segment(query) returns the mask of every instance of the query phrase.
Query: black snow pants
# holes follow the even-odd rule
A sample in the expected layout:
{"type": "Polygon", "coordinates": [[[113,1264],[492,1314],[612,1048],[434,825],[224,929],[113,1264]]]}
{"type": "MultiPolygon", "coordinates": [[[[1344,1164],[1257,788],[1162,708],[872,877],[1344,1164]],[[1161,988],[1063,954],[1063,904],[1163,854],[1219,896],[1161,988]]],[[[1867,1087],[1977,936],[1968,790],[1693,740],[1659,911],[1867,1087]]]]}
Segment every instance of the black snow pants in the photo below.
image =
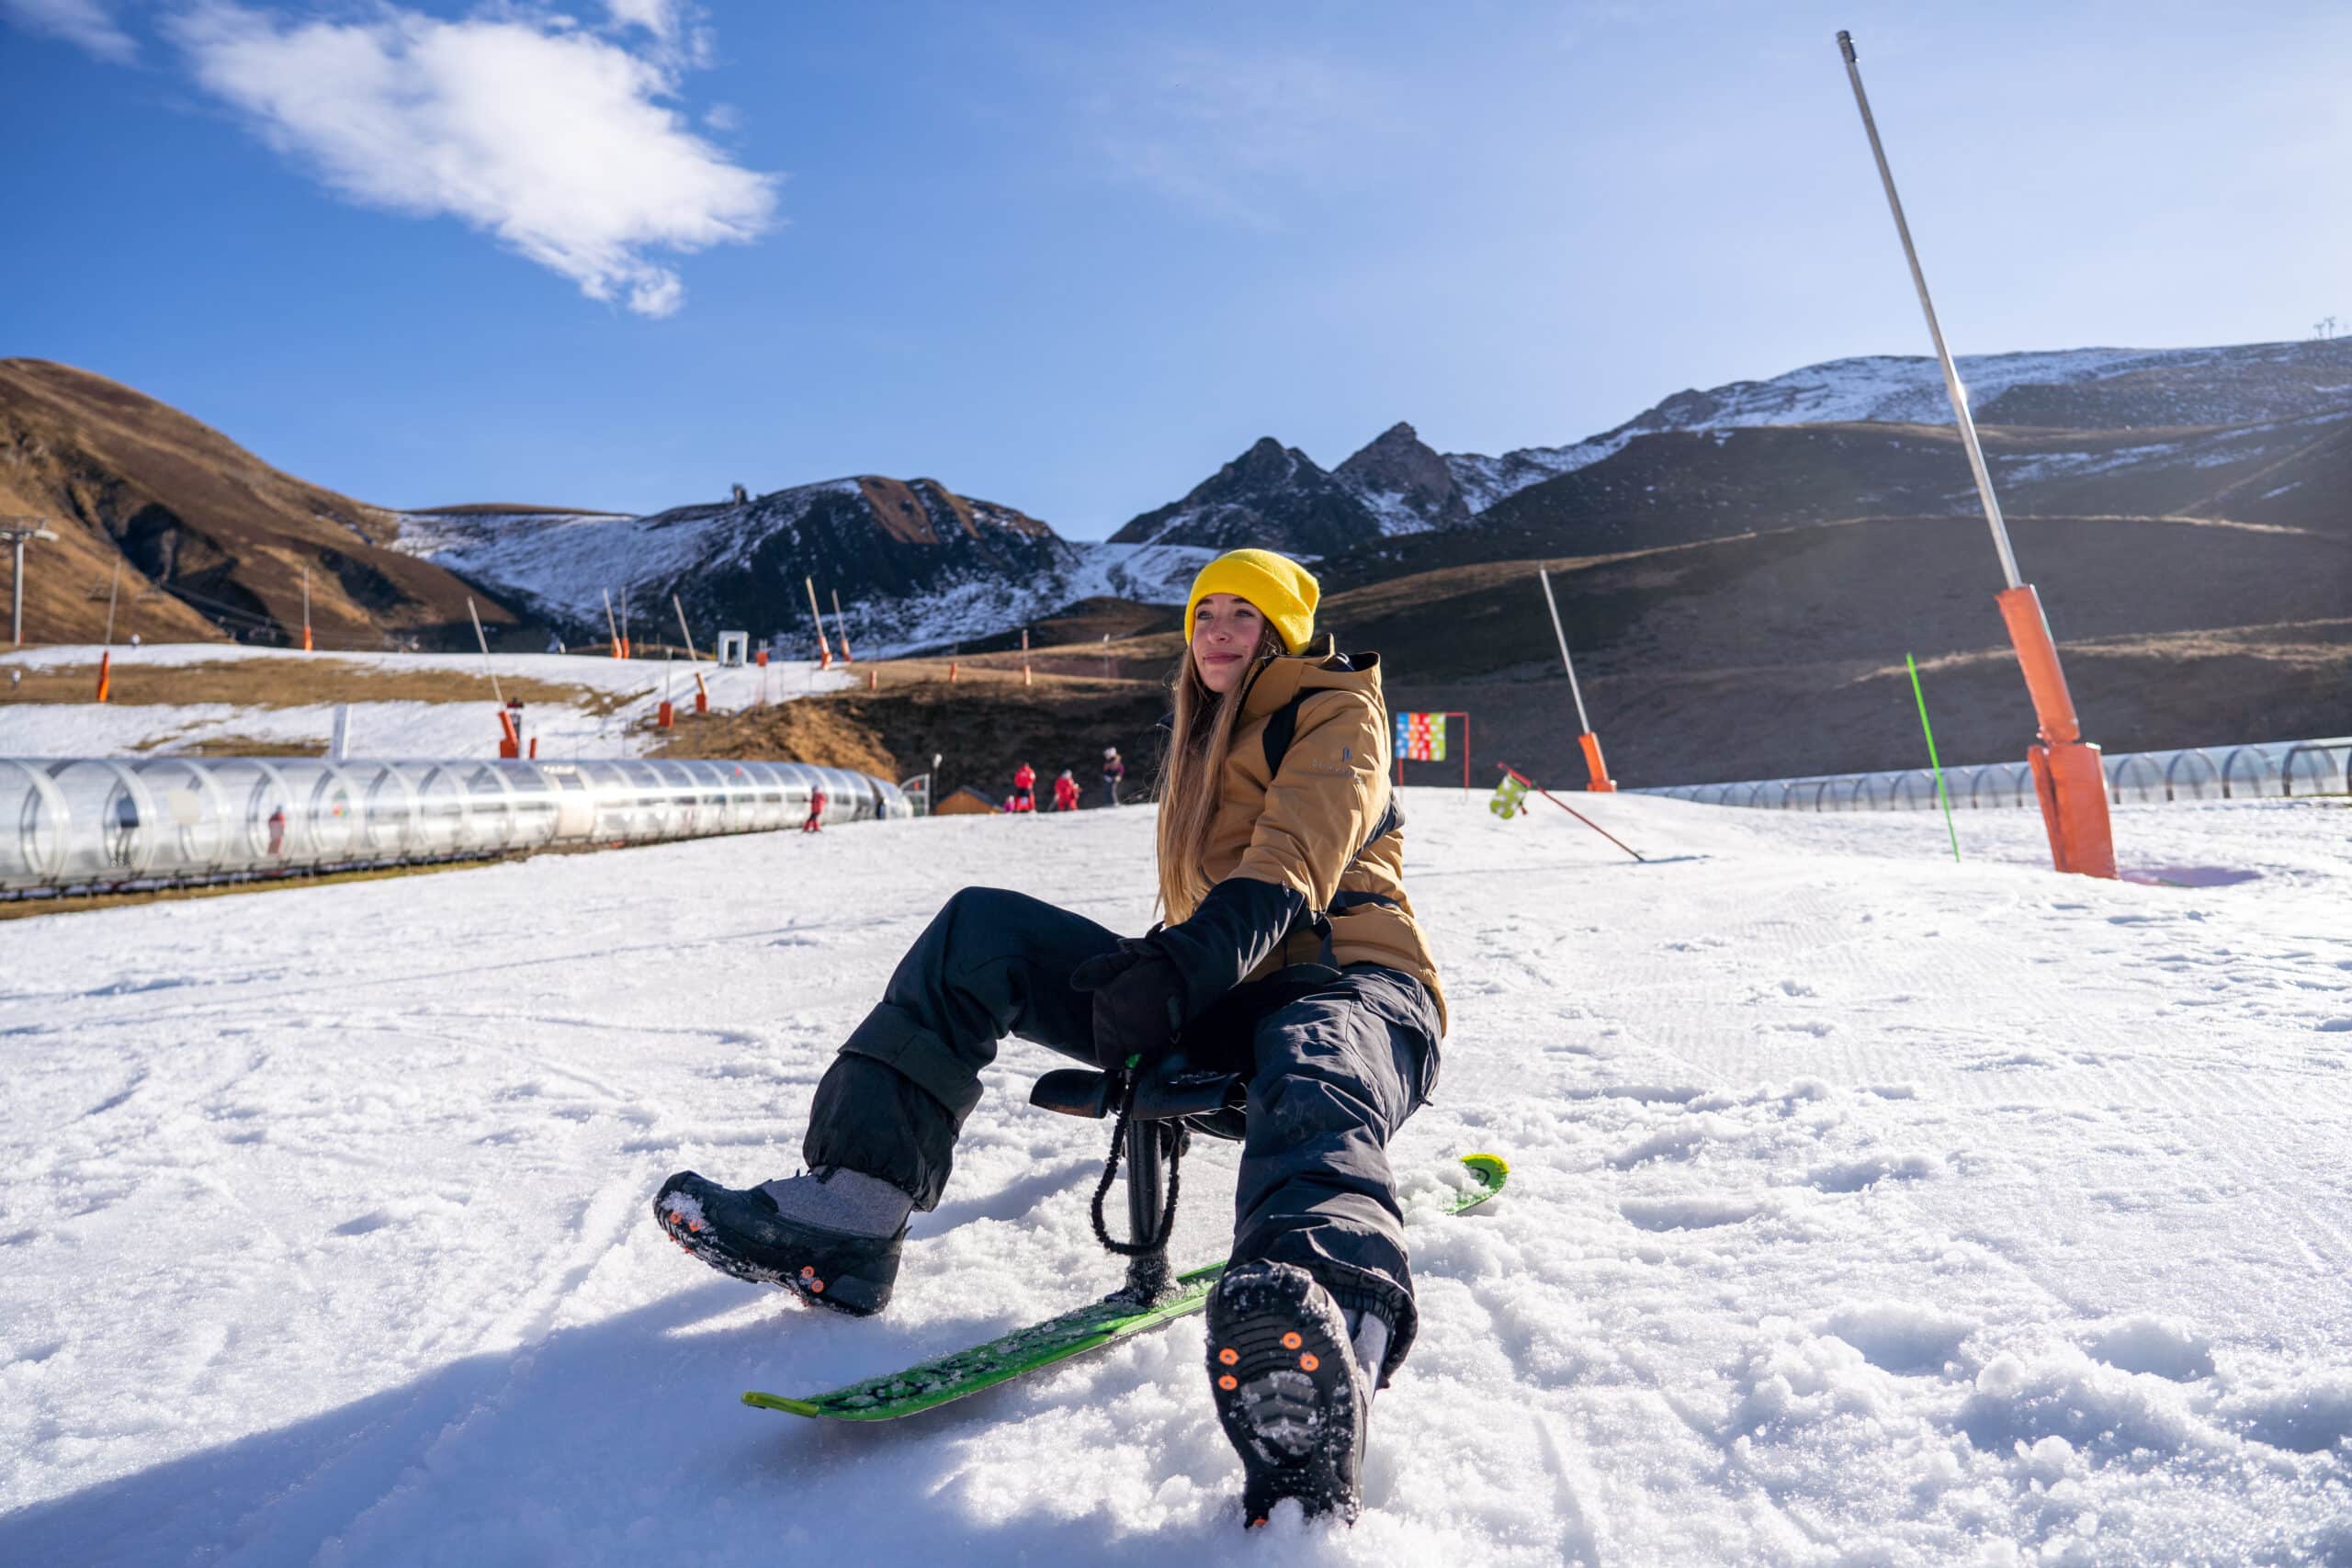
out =
{"type": "MultiPolygon", "coordinates": [[[[1236,1201],[1235,1261],[1284,1261],[1308,1269],[1345,1309],[1372,1311],[1394,1329],[1385,1372],[1400,1364],[1418,1327],[1408,1258],[1385,1144],[1432,1089],[1440,1063],[1434,999],[1416,978],[1385,966],[1359,963],[1303,995],[1292,989],[1253,1017],[1221,1006],[1210,1014],[1223,1025],[1249,1027],[1247,1128],[1236,1201]]],[[[1018,893],[969,887],[950,899],[898,967],[880,1002],[854,1031],[818,1087],[802,1153],[810,1168],[842,1167],[889,1181],[913,1195],[918,1210],[935,1207],[950,1175],[954,1141],[982,1094],[979,1076],[1010,1033],[1092,1065],[1091,995],[1072,989],[1068,977],[1083,960],[1114,949],[1116,934],[1082,917],[1018,893]]]]}

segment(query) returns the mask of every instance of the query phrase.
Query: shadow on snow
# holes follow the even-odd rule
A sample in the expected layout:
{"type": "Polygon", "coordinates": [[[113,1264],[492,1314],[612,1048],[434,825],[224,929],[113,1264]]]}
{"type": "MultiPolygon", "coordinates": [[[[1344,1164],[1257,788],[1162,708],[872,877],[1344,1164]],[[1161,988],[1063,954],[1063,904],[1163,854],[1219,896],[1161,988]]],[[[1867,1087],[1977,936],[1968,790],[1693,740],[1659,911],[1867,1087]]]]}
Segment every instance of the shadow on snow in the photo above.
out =
{"type": "MultiPolygon", "coordinates": [[[[1012,1326],[996,1319],[938,1320],[907,1329],[882,1320],[834,1320],[784,1304],[727,1327],[697,1326],[747,1304],[743,1286],[713,1280],[592,1325],[564,1329],[511,1351],[470,1356],[407,1383],[287,1427],[242,1438],[0,1517],[0,1562],[14,1563],[600,1563],[773,1562],[808,1551],[843,1561],[920,1561],[951,1545],[958,1561],[1170,1561],[1207,1545],[1197,1527],[1118,1536],[1086,1483],[992,1495],[961,1478],[975,1452],[970,1438],[1017,1445],[1022,1435],[990,1429],[1036,1412],[1034,1394],[995,1389],[924,1416],[874,1425],[819,1424],[740,1405],[745,1387],[810,1393],[925,1358],[1012,1326]]],[[[1184,1468],[1181,1457],[1138,1453],[1148,1486],[1184,1468]]],[[[1052,1405],[1091,1404],[1091,1377],[1083,1371],[1052,1405]]],[[[1220,1472],[1193,1479],[1217,1490],[1236,1478],[1220,1472]]],[[[1218,1513],[1214,1536],[1237,1522],[1218,1513]]]]}

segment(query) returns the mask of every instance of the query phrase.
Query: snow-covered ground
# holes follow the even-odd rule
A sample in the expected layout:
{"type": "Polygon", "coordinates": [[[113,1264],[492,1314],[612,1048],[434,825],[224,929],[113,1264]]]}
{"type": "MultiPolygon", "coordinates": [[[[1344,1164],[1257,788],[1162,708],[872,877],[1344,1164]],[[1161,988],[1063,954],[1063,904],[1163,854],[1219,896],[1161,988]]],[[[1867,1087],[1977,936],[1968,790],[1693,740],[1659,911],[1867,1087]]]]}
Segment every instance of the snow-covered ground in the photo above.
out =
{"type": "MultiPolygon", "coordinates": [[[[1208,1409],[1198,1320],[943,1410],[886,1426],[830,1427],[739,1405],[740,1390],[816,1391],[983,1337],[1114,1283],[1084,1218],[1104,1132],[1023,1103],[1045,1052],[1009,1045],[967,1129],[947,1201],[918,1225],[892,1312],[868,1323],[820,1316],[693,1264],[650,1224],[650,1194],[679,1167],[740,1183],[790,1172],[811,1086],[931,910],[963,883],[1010,883],[1131,931],[1147,922],[1148,813],[920,821],[563,857],[447,874],[51,917],[0,928],[0,1562],[673,1562],[1807,1564],[2352,1562],[2352,810],[2338,801],[2122,809],[2124,859],[2188,887],[2054,877],[2031,813],[1965,814],[1957,867],[1933,817],[1765,815],[1626,797],[1577,803],[1655,860],[1638,866],[1551,807],[1506,824],[1453,791],[1409,791],[1411,883],[1449,980],[1454,1025],[1437,1096],[1397,1139],[1425,1323],[1420,1347],[1375,1408],[1363,1523],[1239,1536],[1234,1461],[1208,1409]],[[1452,1155],[1506,1154],[1511,1189],[1473,1217],[1435,1212],[1452,1155]]],[[[1234,1156],[1212,1145],[1187,1165],[1182,1255],[1217,1255],[1234,1156]]]]}
{"type": "MultiPolygon", "coordinates": [[[[528,678],[622,697],[605,712],[582,705],[532,702],[526,708],[526,732],[538,739],[541,758],[637,756],[654,742],[647,723],[666,693],[682,710],[692,704],[693,675],[684,660],[626,660],[580,656],[497,653],[486,667],[480,653],[304,653],[237,645],[178,644],[113,649],[117,682],[129,681],[141,668],[261,660],[298,660],[314,669],[332,660],[390,672],[444,670],[474,676],[492,669],[502,680],[528,678]]],[[[333,730],[333,705],[278,707],[221,704],[10,703],[0,684],[0,757],[121,756],[142,750],[165,755],[230,735],[265,741],[326,741],[333,730]]],[[[486,700],[456,702],[397,701],[352,703],[350,756],[368,758],[495,757],[500,736],[493,703],[486,700]]],[[[707,661],[701,666],[715,708],[729,710],[852,684],[855,674],[801,661],[723,670],[707,661]]],[[[0,671],[96,664],[101,650],[96,646],[53,645],[0,656],[0,671]]]]}

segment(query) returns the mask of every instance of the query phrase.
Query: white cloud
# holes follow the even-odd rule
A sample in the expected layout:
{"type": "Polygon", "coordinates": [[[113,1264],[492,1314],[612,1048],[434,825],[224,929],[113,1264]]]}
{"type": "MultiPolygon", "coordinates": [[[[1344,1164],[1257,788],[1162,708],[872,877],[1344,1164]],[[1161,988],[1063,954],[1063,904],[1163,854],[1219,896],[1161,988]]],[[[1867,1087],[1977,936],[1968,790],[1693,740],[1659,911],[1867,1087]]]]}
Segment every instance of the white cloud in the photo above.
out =
{"type": "Polygon", "coordinates": [[[708,29],[699,25],[700,10],[687,0],[605,0],[611,32],[625,35],[631,28],[642,29],[650,38],[660,57],[667,63],[684,65],[709,64],[713,48],[708,29]]]}
{"type": "Polygon", "coordinates": [[[637,26],[662,39],[677,36],[681,29],[683,6],[678,0],[606,0],[606,10],[616,27],[637,26]]]}
{"type": "MultiPolygon", "coordinates": [[[[555,18],[526,17],[512,10],[455,23],[389,6],[358,22],[289,22],[218,0],[187,12],[171,24],[204,86],[254,117],[264,136],[353,201],[420,216],[454,216],[577,284],[585,295],[658,318],[679,309],[684,288],[675,272],[648,258],[652,251],[692,253],[717,243],[749,241],[774,225],[775,177],[738,167],[664,103],[677,89],[668,39],[654,31],[654,58],[555,18]]],[[[684,28],[684,8],[662,0],[616,0],[609,7],[617,26],[684,28]]]]}
{"type": "Polygon", "coordinates": [[[117,25],[102,0],[0,0],[0,15],[25,30],[69,40],[100,59],[115,63],[130,63],[136,56],[137,43],[117,25]]]}

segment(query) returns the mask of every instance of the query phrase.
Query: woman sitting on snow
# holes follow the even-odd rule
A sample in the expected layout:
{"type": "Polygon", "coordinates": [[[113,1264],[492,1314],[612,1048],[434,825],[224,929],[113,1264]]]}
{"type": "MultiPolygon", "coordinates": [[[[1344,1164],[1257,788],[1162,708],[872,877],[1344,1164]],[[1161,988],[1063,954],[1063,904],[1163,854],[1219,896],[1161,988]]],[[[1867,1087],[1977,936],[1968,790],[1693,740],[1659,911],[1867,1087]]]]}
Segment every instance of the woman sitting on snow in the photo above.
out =
{"type": "MultiPolygon", "coordinates": [[[[948,900],[817,1088],[803,1153],[811,1173],[733,1190],[684,1171],[665,1183],[653,1206],[666,1231],[713,1267],[852,1314],[878,1312],[890,1298],[910,1209],[932,1210],[949,1180],[953,1146],[1002,1037],[1011,1033],[1114,1071],[1163,1055],[1204,1013],[1228,1047],[1246,1030],[1249,1084],[1232,1261],[1208,1303],[1209,1382],[1218,1415],[1246,1469],[1245,1523],[1258,1524],[1281,1497],[1354,1517],[1368,1405],[1415,1337],[1415,1302],[1385,1145],[1434,1085],[1444,1018],[1436,971],[1402,886],[1402,834],[1387,784],[1389,731],[1375,655],[1351,659],[1310,637],[1318,586],[1301,566],[1272,552],[1238,549],[1206,565],[1193,584],[1158,818],[1158,896],[1168,923],[1136,940],[1019,893],[968,887],[948,900]]],[[[1219,1041],[1193,1041],[1194,1055],[1216,1054],[1219,1041]]]]}

